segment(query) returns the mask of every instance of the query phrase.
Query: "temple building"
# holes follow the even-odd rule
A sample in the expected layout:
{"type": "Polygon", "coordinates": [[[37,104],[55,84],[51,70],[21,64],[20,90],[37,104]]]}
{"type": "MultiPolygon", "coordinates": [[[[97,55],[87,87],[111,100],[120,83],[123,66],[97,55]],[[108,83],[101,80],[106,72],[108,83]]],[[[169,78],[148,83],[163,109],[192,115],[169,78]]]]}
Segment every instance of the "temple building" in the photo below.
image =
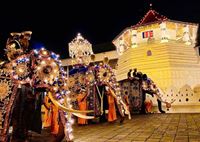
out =
{"type": "MultiPolygon", "coordinates": [[[[125,28],[118,36],[116,36],[112,42],[116,48],[115,50],[105,51],[96,54],[96,62],[101,62],[106,55],[111,61],[112,65],[116,70],[117,79],[120,83],[127,78],[127,72],[131,69],[137,68],[137,70],[148,75],[159,87],[163,93],[163,99],[168,101],[175,99],[173,106],[167,112],[200,112],[200,71],[199,52],[196,47],[197,38],[198,24],[194,23],[185,22],[172,20],[160,14],[151,8],[140,21],[136,25],[129,27],[125,28]]],[[[71,65],[70,59],[64,59],[62,62],[64,66],[71,65]]],[[[153,100],[155,105],[156,105],[155,99],[149,98],[153,100]]],[[[94,46],[92,50],[95,50],[94,46]]],[[[123,87],[127,89],[129,87],[123,87]]]]}
{"type": "Polygon", "coordinates": [[[200,111],[200,97],[199,93],[200,89],[200,68],[199,57],[198,53],[195,48],[197,36],[198,24],[185,22],[175,21],[168,18],[151,9],[146,14],[136,25],[127,28],[122,31],[113,41],[114,44],[119,55],[118,61],[117,76],[118,82],[127,78],[127,73],[130,69],[137,68],[137,70],[147,74],[160,88],[163,92],[163,98],[169,101],[172,99],[176,99],[172,108],[168,111],[175,112],[191,112],[200,111]]]}

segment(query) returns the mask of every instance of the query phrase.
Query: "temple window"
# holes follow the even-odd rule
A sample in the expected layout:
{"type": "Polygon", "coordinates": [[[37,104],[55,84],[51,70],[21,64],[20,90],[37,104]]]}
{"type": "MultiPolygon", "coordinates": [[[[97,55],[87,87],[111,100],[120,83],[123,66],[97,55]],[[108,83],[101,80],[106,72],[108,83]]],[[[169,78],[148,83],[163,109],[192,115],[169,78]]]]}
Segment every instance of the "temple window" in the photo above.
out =
{"type": "Polygon", "coordinates": [[[152,56],[152,54],[151,50],[148,50],[147,52],[147,56],[152,56]]]}

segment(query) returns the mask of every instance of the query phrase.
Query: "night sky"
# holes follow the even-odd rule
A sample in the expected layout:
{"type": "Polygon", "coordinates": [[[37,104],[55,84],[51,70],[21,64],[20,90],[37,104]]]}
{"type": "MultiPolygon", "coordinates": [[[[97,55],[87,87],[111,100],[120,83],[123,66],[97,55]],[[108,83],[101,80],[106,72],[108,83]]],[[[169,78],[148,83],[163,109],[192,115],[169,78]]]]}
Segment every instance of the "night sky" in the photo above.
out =
{"type": "Polygon", "coordinates": [[[155,10],[161,14],[164,15],[170,19],[188,22],[200,23],[200,5],[198,0],[134,0],[67,0],[45,1],[45,2],[33,0],[22,1],[16,0],[14,1],[0,2],[0,54],[3,54],[3,50],[5,47],[6,40],[10,32],[19,32],[27,30],[31,30],[33,32],[31,42],[31,48],[38,48],[42,46],[59,54],[65,59],[68,55],[68,44],[76,35],[79,32],[94,45],[102,43],[110,42],[124,29],[137,23],[149,9],[149,4],[152,3],[155,10]]]}

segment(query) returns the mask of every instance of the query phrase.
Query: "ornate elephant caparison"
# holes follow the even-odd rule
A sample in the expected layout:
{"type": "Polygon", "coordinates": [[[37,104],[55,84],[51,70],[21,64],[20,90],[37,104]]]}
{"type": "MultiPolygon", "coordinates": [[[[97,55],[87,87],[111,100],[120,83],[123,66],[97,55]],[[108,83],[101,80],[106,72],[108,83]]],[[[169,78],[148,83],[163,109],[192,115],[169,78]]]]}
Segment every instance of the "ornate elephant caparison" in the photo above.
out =
{"type": "MultiPolygon", "coordinates": [[[[121,91],[119,87],[119,84],[117,83],[115,75],[112,68],[107,64],[103,63],[99,63],[101,64],[89,65],[79,64],[74,66],[74,67],[71,71],[70,69],[69,80],[69,87],[71,94],[69,95],[72,95],[71,98],[76,98],[79,93],[76,93],[81,89],[79,88],[84,88],[86,92],[86,97],[88,104],[88,109],[90,110],[94,110],[94,112],[89,114],[95,117],[100,117],[103,115],[105,99],[104,98],[108,96],[105,92],[110,92],[110,94],[114,99],[118,110],[121,117],[125,117],[125,114],[128,115],[129,119],[131,119],[130,113],[121,95],[121,91]],[[108,88],[107,90],[105,89],[108,88]]],[[[76,101],[75,102],[74,100],[73,105],[74,108],[78,108],[78,105],[76,101]]],[[[75,100],[77,99],[72,99],[75,100]]]]}
{"type": "Polygon", "coordinates": [[[72,126],[73,121],[71,117],[72,114],[77,115],[76,116],[88,119],[92,119],[92,116],[87,116],[80,113],[89,113],[94,111],[81,111],[72,109],[70,103],[70,99],[68,96],[69,92],[67,88],[66,73],[62,67],[61,62],[58,55],[43,48],[39,49],[31,50],[29,48],[29,41],[32,34],[31,30],[19,33],[11,33],[7,41],[5,50],[6,52],[7,60],[0,63],[0,69],[0,142],[14,141],[14,139],[27,140],[28,130],[39,132],[41,131],[41,125],[38,127],[36,129],[36,115],[39,115],[39,123],[41,124],[41,106],[41,102],[43,95],[48,95],[53,104],[59,108],[59,112],[60,120],[65,130],[64,132],[66,141],[71,141],[73,138],[71,124],[72,126]],[[13,132],[10,134],[11,130],[13,132]]]}

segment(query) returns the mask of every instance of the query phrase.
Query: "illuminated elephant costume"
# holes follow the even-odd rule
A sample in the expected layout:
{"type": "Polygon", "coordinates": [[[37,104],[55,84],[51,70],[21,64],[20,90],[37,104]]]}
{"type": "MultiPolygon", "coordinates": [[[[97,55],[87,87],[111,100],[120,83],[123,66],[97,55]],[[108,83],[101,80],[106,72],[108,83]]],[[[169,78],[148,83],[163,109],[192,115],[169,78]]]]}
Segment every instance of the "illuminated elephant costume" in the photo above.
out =
{"type": "MultiPolygon", "coordinates": [[[[172,106],[170,105],[176,100],[172,99],[171,102],[167,102],[166,100],[163,100],[163,96],[164,94],[161,90],[155,83],[151,78],[147,77],[147,75],[142,73],[143,72],[137,72],[137,69],[134,69],[133,76],[134,77],[129,76],[130,72],[127,74],[128,76],[129,85],[134,86],[130,88],[134,90],[134,95],[130,94],[128,96],[130,100],[131,107],[130,111],[131,110],[133,113],[135,108],[136,112],[143,114],[151,112],[151,109],[153,105],[152,101],[147,101],[146,98],[146,94],[148,94],[152,96],[153,97],[155,96],[157,99],[159,113],[166,113],[164,112],[166,111],[162,110],[162,103],[166,104],[166,108],[168,109],[172,106]],[[134,103],[137,102],[139,103],[134,103]],[[138,97],[135,97],[136,96],[138,97]]],[[[128,92],[126,89],[124,93],[125,95],[125,92],[128,92]]]]}
{"type": "MultiPolygon", "coordinates": [[[[2,61],[0,68],[0,142],[14,141],[18,139],[22,141],[26,141],[27,137],[28,130],[39,132],[41,131],[41,112],[42,98],[45,94],[49,97],[53,104],[59,108],[59,114],[60,120],[64,128],[65,137],[66,141],[71,141],[73,138],[71,125],[73,122],[71,115],[73,114],[79,117],[90,118],[89,116],[83,116],[81,111],[71,109],[70,100],[68,96],[69,92],[67,88],[66,79],[66,73],[61,66],[61,62],[58,55],[43,48],[36,50],[29,50],[29,41],[31,37],[32,32],[30,31],[20,33],[11,33],[11,37],[7,39],[6,49],[7,61],[2,61]],[[13,127],[12,136],[9,136],[10,125],[13,127]],[[37,127],[36,115],[40,119],[37,127]]],[[[85,113],[92,111],[84,111],[85,113]]]]}
{"type": "Polygon", "coordinates": [[[96,117],[101,117],[104,113],[105,109],[104,106],[107,96],[106,92],[110,92],[110,94],[114,99],[115,103],[117,107],[116,109],[119,113],[122,119],[126,116],[124,115],[129,115],[129,119],[130,117],[130,113],[122,98],[120,89],[115,77],[113,70],[108,64],[100,63],[101,64],[91,65],[93,64],[87,65],[75,65],[73,69],[69,72],[69,87],[71,94],[69,95],[72,95],[71,98],[74,98],[73,106],[75,109],[79,109],[78,103],[77,103],[76,99],[78,96],[76,95],[79,95],[79,91],[83,88],[85,90],[86,94],[85,99],[87,100],[88,106],[88,110],[93,110],[93,112],[88,114],[88,115],[96,117]],[[106,91],[106,87],[108,88],[106,91]]]}

